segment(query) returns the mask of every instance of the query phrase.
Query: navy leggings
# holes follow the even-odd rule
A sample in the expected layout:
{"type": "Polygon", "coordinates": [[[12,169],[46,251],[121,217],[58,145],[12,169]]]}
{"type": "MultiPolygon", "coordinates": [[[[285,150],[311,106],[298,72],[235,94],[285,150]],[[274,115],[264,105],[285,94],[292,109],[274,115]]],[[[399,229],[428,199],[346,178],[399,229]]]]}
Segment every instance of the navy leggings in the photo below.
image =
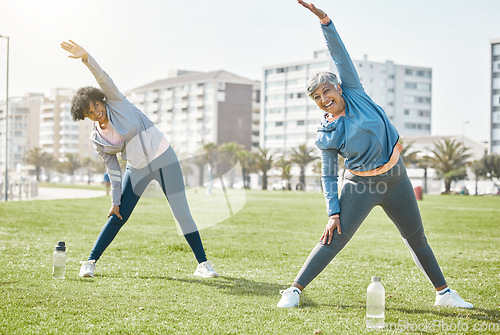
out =
{"type": "Polygon", "coordinates": [[[373,207],[379,204],[397,227],[415,262],[435,287],[443,287],[446,283],[439,266],[425,236],[420,214],[414,192],[401,158],[392,169],[381,175],[370,177],[360,177],[346,171],[345,181],[339,198],[341,210],[340,214],[341,234],[335,229],[331,243],[323,245],[321,240],[312,251],[296,278],[295,282],[305,287],[320,273],[347,243],[352,237],[373,207]]]}
{"type": "Polygon", "coordinates": [[[141,196],[148,185],[153,179],[158,181],[171,207],[173,213],[180,226],[185,238],[190,246],[199,264],[207,260],[205,253],[197,227],[191,215],[186,197],[182,172],[176,154],[170,146],[165,152],[155,159],[147,166],[141,169],[137,169],[127,166],[122,182],[121,203],[119,207],[122,220],[115,215],[110,216],[100,233],[90,254],[88,260],[98,260],[109,245],[113,240],[121,228],[129,218],[141,196]]]}

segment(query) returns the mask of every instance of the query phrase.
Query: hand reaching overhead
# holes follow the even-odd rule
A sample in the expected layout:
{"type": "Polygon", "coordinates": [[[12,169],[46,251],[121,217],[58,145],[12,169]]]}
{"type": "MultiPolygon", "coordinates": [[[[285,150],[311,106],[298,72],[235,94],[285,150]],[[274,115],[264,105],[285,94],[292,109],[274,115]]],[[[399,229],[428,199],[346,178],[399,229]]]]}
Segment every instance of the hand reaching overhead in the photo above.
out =
{"type": "Polygon", "coordinates": [[[65,42],[61,43],[61,47],[65,50],[72,54],[72,55],[67,56],[74,59],[77,59],[82,58],[86,63],[88,56],[88,52],[82,47],[71,40],[68,41],[70,42],[65,42]]]}
{"type": "Polygon", "coordinates": [[[304,7],[308,9],[320,19],[322,19],[326,17],[326,13],[320,9],[314,6],[314,4],[305,2],[305,1],[300,0],[296,1],[304,7]]]}

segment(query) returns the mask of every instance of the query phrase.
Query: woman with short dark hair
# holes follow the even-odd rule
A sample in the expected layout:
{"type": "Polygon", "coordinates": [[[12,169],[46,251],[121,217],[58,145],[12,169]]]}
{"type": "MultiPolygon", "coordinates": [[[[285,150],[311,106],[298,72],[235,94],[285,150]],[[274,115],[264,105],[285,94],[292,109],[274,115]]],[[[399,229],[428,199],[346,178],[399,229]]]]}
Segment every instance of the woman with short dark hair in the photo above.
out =
{"type": "Polygon", "coordinates": [[[93,277],[96,262],[128,219],[145,189],[152,180],[157,180],[167,198],[176,219],[199,264],[194,274],[203,277],[218,277],[211,262],[207,260],[197,227],[191,215],[187,201],[181,168],[175,153],[166,138],[146,115],[130,102],[118,89],[110,78],[84,48],[70,40],[61,44],[62,48],[70,53],[70,58],[81,59],[95,77],[101,89],[90,87],[81,87],[72,99],[71,114],[74,120],[82,120],[86,117],[94,122],[90,138],[95,149],[104,161],[112,185],[111,194],[112,205],[108,215],[108,220],[100,233],[87,261],[81,265],[80,277],[93,277]],[[127,167],[123,179],[117,157],[118,152],[127,163],[127,167]]]}

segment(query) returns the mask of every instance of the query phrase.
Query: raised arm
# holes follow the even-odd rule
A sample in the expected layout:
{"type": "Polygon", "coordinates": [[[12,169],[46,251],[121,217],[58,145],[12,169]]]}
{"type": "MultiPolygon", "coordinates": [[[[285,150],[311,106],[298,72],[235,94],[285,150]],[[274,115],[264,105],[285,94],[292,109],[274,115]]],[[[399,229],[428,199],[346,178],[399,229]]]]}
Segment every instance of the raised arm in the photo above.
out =
{"type": "Polygon", "coordinates": [[[100,87],[104,92],[108,100],[117,100],[115,101],[123,100],[125,97],[119,90],[109,76],[99,65],[87,51],[81,46],[69,39],[69,42],[65,42],[61,43],[61,47],[66,51],[70,53],[69,57],[75,59],[82,59],[82,61],[89,69],[94,76],[100,87]]]}
{"type": "Polygon", "coordinates": [[[307,3],[301,0],[297,2],[309,10],[321,20],[321,25],[331,57],[332,57],[336,65],[343,86],[346,86],[352,88],[357,88],[362,86],[353,63],[339,35],[330,19],[324,11],[316,7],[311,3],[307,3]]]}

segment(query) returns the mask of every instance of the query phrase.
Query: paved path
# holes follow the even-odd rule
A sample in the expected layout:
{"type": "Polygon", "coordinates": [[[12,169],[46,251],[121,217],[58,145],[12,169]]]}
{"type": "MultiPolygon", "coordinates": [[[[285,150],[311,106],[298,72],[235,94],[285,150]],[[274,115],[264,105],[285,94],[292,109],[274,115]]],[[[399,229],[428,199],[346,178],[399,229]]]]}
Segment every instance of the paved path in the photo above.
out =
{"type": "Polygon", "coordinates": [[[75,189],[67,188],[46,188],[40,187],[38,190],[38,196],[28,200],[45,200],[66,199],[89,198],[100,197],[105,195],[104,189],[99,191],[97,190],[75,189]]]}

